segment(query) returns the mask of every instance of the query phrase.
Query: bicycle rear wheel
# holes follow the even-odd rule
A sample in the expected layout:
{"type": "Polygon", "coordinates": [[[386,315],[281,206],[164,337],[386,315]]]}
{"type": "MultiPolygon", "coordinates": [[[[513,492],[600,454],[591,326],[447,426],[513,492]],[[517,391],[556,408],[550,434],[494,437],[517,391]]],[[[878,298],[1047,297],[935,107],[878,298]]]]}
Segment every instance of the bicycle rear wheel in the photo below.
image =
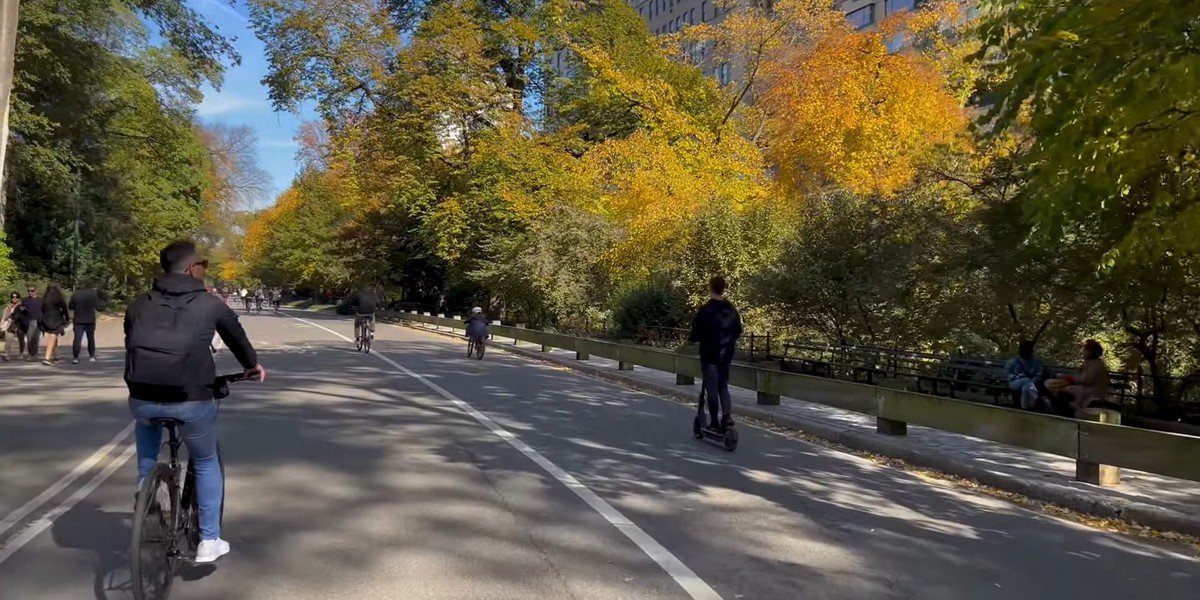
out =
{"type": "Polygon", "coordinates": [[[133,519],[130,553],[131,586],[135,600],[165,600],[169,594],[179,559],[179,542],[177,519],[180,498],[170,469],[166,464],[158,463],[145,479],[139,491],[133,519]]]}
{"type": "Polygon", "coordinates": [[[475,350],[475,339],[468,339],[467,357],[470,358],[474,354],[475,350]]]}
{"type": "Polygon", "coordinates": [[[482,338],[475,342],[475,347],[478,359],[481,360],[483,357],[485,349],[485,340],[482,338]]]}
{"type": "Polygon", "coordinates": [[[363,353],[370,353],[371,349],[373,335],[371,331],[369,326],[364,326],[364,338],[363,353]]]}

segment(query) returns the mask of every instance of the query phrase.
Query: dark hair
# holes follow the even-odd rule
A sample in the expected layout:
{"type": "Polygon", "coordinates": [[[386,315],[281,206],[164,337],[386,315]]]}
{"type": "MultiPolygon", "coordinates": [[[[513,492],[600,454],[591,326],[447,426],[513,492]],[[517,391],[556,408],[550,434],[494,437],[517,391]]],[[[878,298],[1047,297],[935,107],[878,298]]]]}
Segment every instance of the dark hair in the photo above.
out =
{"type": "Polygon", "coordinates": [[[1030,340],[1024,340],[1019,343],[1018,348],[1018,356],[1024,358],[1028,356],[1032,356],[1034,349],[1034,342],[1030,340]]]}
{"type": "Polygon", "coordinates": [[[1097,340],[1089,339],[1084,342],[1084,347],[1090,358],[1099,358],[1103,356],[1103,346],[1097,340]]]}
{"type": "Polygon", "coordinates": [[[169,244],[160,251],[160,264],[164,272],[171,273],[183,273],[189,268],[197,253],[195,244],[187,240],[179,240],[169,244]]]}
{"type": "Polygon", "coordinates": [[[11,292],[10,296],[10,300],[14,297],[20,298],[20,292],[16,290],[15,290],[11,292]]]}
{"type": "Polygon", "coordinates": [[[44,305],[48,307],[55,306],[61,304],[65,304],[65,299],[60,287],[57,284],[51,283],[47,286],[43,299],[44,305]]]}
{"type": "Polygon", "coordinates": [[[727,286],[725,278],[720,276],[716,276],[711,279],[709,283],[709,288],[712,293],[719,295],[724,294],[727,286]]]}

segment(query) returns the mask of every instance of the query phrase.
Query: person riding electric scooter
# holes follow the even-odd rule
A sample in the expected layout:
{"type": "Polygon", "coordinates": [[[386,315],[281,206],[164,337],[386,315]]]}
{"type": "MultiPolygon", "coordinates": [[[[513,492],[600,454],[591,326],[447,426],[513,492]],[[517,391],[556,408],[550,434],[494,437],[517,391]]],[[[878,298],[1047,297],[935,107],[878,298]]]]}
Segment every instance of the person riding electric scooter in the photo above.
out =
{"type": "Polygon", "coordinates": [[[699,343],[699,349],[704,391],[707,401],[711,429],[723,431],[732,424],[732,404],[729,388],[729,375],[737,340],[743,332],[741,319],[736,309],[724,296],[727,285],[724,277],[713,277],[709,286],[711,297],[698,311],[693,320],[690,340],[699,343]],[[718,419],[718,407],[721,414],[718,419]]]}

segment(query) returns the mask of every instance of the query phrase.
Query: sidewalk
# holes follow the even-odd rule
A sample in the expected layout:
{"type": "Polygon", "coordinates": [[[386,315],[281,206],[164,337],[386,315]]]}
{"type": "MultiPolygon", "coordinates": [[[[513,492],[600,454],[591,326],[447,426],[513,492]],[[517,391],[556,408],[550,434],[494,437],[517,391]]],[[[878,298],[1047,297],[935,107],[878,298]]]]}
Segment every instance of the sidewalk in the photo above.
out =
{"type": "MultiPolygon", "coordinates": [[[[887,436],[876,433],[874,417],[784,397],[779,406],[758,406],[755,392],[731,386],[736,415],[741,414],[805,432],[856,449],[870,451],[957,476],[969,478],[992,487],[1100,517],[1119,519],[1159,529],[1200,536],[1200,483],[1122,468],[1120,487],[1104,488],[1075,481],[1075,462],[1071,459],[922,427],[909,425],[907,436],[887,436]]],[[[493,344],[533,358],[544,360],[645,391],[694,402],[699,392],[698,384],[676,386],[674,374],[638,366],[632,371],[618,371],[616,361],[595,357],[583,362],[575,360],[574,352],[558,349],[541,353],[540,346],[523,342],[515,346],[510,339],[498,338],[493,344]]]]}

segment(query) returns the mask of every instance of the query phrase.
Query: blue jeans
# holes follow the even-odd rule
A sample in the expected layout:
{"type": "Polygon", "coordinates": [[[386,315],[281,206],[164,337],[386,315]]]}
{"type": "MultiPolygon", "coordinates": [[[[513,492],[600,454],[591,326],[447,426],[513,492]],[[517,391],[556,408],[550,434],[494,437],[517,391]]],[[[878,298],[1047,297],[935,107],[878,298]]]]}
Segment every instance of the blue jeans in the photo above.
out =
{"type": "Polygon", "coordinates": [[[179,419],[183,424],[178,430],[186,447],[194,469],[201,540],[219,539],[223,488],[223,477],[221,471],[217,446],[218,433],[217,426],[218,405],[216,401],[189,401],[173,403],[160,403],[129,398],[129,408],[136,420],[135,434],[138,460],[138,472],[139,482],[147,476],[157,461],[162,442],[163,427],[149,424],[151,419],[162,418],[179,419]]]}
{"type": "Polygon", "coordinates": [[[1010,389],[1020,392],[1020,404],[1022,409],[1031,410],[1036,407],[1039,394],[1036,384],[1032,380],[1023,377],[1019,377],[1010,381],[1010,389]]]}

